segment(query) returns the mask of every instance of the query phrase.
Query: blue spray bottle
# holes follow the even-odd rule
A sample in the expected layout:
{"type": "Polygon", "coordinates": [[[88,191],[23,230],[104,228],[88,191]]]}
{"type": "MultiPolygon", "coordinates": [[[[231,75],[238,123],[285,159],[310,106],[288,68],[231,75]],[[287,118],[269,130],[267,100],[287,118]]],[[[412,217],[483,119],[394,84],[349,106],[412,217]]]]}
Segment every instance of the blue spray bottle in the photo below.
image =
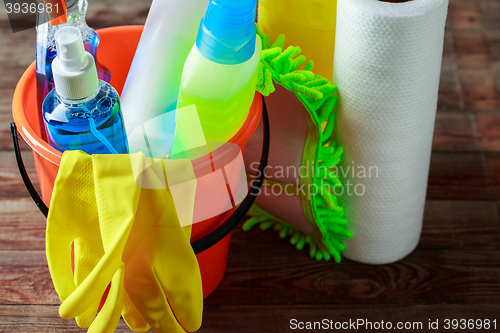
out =
{"type": "Polygon", "coordinates": [[[42,109],[49,143],[60,151],[71,150],[81,150],[91,154],[128,153],[128,147],[118,93],[109,83],[98,79],[94,58],[90,53],[85,51],[80,30],[74,27],[62,27],[55,35],[57,55],[52,64],[52,70],[55,87],[46,97],[42,109]]]}
{"type": "MultiPolygon", "coordinates": [[[[36,63],[37,98],[40,111],[40,125],[42,129],[42,137],[45,139],[44,127],[42,118],[41,105],[48,94],[54,87],[54,83],[51,66],[53,61],[56,56],[56,47],[54,37],[57,30],[65,26],[73,26],[79,29],[81,34],[86,51],[90,53],[96,60],[96,54],[99,43],[99,38],[95,30],[87,25],[85,17],[88,6],[88,0],[66,0],[67,14],[67,23],[60,25],[52,25],[48,22],[37,25],[36,63]]],[[[109,83],[111,79],[111,75],[108,69],[96,62],[96,65],[99,79],[103,80],[109,83]]],[[[40,12],[37,17],[38,23],[46,21],[45,12],[40,12]]]]}

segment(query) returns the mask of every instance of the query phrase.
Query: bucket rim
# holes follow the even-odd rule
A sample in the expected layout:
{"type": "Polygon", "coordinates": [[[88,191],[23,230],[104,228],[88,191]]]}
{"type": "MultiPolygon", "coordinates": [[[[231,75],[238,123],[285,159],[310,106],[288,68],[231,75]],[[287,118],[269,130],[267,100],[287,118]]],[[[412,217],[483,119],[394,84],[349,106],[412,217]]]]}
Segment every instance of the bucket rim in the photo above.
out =
{"type": "MultiPolygon", "coordinates": [[[[27,94],[26,91],[28,85],[32,80],[36,80],[36,62],[34,61],[25,71],[18,82],[16,86],[13,98],[12,109],[13,117],[19,132],[21,136],[34,152],[47,161],[59,167],[63,153],[54,148],[37,134],[27,119],[23,97],[27,94]]],[[[238,144],[241,148],[248,141],[255,131],[260,121],[262,110],[262,100],[260,92],[256,92],[246,120],[242,127],[228,142],[238,144]]],[[[97,34],[103,34],[126,33],[128,29],[134,31],[145,28],[143,25],[131,25],[129,26],[118,26],[105,28],[96,30],[97,34]]]]}
{"type": "Polygon", "coordinates": [[[23,97],[26,92],[28,82],[31,80],[36,80],[36,62],[34,61],[25,71],[16,86],[13,98],[12,108],[13,118],[19,133],[32,150],[45,159],[55,165],[59,165],[62,155],[63,154],[51,146],[40,137],[35,131],[28,121],[25,111],[23,97]]]}

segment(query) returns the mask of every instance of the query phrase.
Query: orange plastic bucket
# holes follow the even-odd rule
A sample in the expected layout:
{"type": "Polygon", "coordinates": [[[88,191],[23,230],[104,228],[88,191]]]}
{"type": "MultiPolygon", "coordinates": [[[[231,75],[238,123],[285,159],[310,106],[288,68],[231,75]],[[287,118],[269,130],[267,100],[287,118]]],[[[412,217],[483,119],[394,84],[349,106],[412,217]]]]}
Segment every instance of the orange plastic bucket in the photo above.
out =
{"type": "MultiPolygon", "coordinates": [[[[47,206],[49,206],[53,188],[62,154],[42,139],[38,114],[36,91],[35,62],[24,73],[16,88],[13,101],[13,116],[19,133],[32,149],[43,199],[47,206]]],[[[111,84],[121,93],[142,32],[143,26],[122,26],[97,30],[101,41],[97,55],[98,61],[109,69],[112,75],[111,84]]],[[[220,283],[225,273],[231,235],[230,234],[214,245],[197,255],[202,278],[204,298],[210,295],[220,283]]],[[[262,110],[262,100],[260,94],[256,95],[243,128],[229,141],[239,146],[243,154],[247,142],[256,129],[260,121],[262,110]]],[[[234,212],[234,208],[224,213],[193,225],[191,242],[197,241],[214,231],[234,212]]]]}

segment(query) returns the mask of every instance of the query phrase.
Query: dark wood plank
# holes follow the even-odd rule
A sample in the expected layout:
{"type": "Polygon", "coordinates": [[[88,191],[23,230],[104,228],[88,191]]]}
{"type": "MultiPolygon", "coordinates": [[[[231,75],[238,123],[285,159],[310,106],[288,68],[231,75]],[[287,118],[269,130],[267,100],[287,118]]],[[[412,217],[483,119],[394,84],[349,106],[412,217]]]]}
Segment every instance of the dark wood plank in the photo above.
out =
{"type": "MultiPolygon", "coordinates": [[[[13,150],[0,151],[0,199],[9,198],[9,199],[16,198],[30,198],[29,194],[21,178],[13,150]]],[[[26,150],[23,156],[24,163],[33,184],[38,187],[38,179],[32,153],[26,150]]]]}
{"type": "MultiPolygon", "coordinates": [[[[492,72],[495,77],[496,85],[500,92],[500,59],[497,60],[491,63],[492,72]]],[[[499,44],[499,49],[498,53],[500,57],[500,42],[499,44]]],[[[500,111],[500,109],[496,111],[500,111]]],[[[499,39],[500,41],[500,38],[499,39]]]]}
{"type": "Polygon", "coordinates": [[[480,0],[481,7],[482,11],[482,21],[487,31],[496,30],[500,30],[500,5],[498,1],[484,0],[480,0]]]}
{"type": "Polygon", "coordinates": [[[476,126],[477,136],[477,140],[479,148],[483,151],[494,152],[500,152],[500,113],[495,114],[487,113],[481,113],[475,115],[476,126]]]}
{"type": "MultiPolygon", "coordinates": [[[[0,28],[0,34],[3,36],[0,39],[0,48],[1,52],[0,61],[0,71],[2,74],[0,81],[0,150],[7,150],[11,151],[13,149],[9,125],[13,121],[12,112],[12,102],[14,91],[19,80],[26,69],[35,59],[35,45],[36,37],[34,29],[14,33],[8,28],[0,28]],[[34,43],[27,43],[31,40],[34,43]]],[[[30,149],[20,137],[21,147],[24,150],[30,149]]],[[[0,15],[0,23],[2,18],[0,15]]]]}
{"type": "Polygon", "coordinates": [[[451,41],[453,50],[452,55],[454,58],[457,68],[462,69],[488,69],[491,61],[491,58],[489,50],[489,41],[485,32],[485,30],[472,31],[461,31],[454,30],[450,32],[451,36],[451,41]]]}
{"type": "Polygon", "coordinates": [[[474,117],[470,114],[446,112],[437,114],[432,148],[434,152],[445,151],[473,151],[477,149],[474,128],[474,117]]]}
{"type": "MultiPolygon", "coordinates": [[[[10,110],[9,108],[9,113],[4,113],[0,111],[0,124],[2,124],[0,128],[0,151],[5,150],[3,151],[8,151],[13,152],[13,147],[12,138],[9,124],[14,121],[10,110]]],[[[19,142],[21,150],[27,154],[31,154],[30,152],[31,148],[26,144],[21,135],[18,135],[19,142]]]]}
{"type": "MultiPolygon", "coordinates": [[[[416,329],[407,331],[430,332],[436,332],[428,329],[429,320],[433,321],[438,320],[440,330],[438,332],[444,332],[444,318],[492,318],[497,318],[500,307],[496,305],[488,305],[470,306],[439,304],[439,305],[405,306],[373,306],[367,305],[331,306],[327,307],[315,305],[285,306],[262,305],[242,306],[221,306],[213,307],[209,305],[205,307],[210,314],[204,316],[204,323],[200,333],[219,332],[231,333],[288,332],[319,332],[323,330],[291,330],[290,325],[290,319],[296,319],[303,322],[329,320],[342,323],[362,319],[374,323],[383,320],[396,326],[398,322],[422,323],[423,330],[416,329]]],[[[375,330],[363,325],[356,329],[351,327],[350,331],[363,332],[401,332],[406,330],[398,330],[394,327],[390,330],[375,330]]],[[[454,330],[454,332],[470,332],[474,330],[454,330]]],[[[341,331],[333,329],[323,331],[341,331]]]]}
{"type": "MultiPolygon", "coordinates": [[[[483,319],[494,318],[500,309],[498,305],[430,305],[397,307],[385,306],[370,306],[358,305],[325,307],[314,305],[290,306],[258,305],[249,306],[245,305],[236,306],[230,305],[213,306],[206,305],[203,326],[198,332],[203,333],[219,332],[232,333],[258,333],[262,332],[277,333],[298,331],[290,329],[290,319],[296,319],[300,321],[321,321],[325,319],[340,322],[361,319],[372,322],[391,322],[394,326],[399,322],[422,322],[424,329],[418,332],[434,332],[425,327],[429,320],[439,320],[440,328],[444,327],[444,318],[479,318],[483,319]]],[[[0,320],[9,324],[0,326],[4,332],[82,332],[73,321],[59,318],[57,312],[57,306],[18,306],[12,307],[0,306],[0,320]]],[[[130,332],[121,319],[116,332],[130,332]]],[[[366,327],[360,326],[357,332],[367,332],[366,327]]],[[[301,332],[312,332],[309,330],[301,330],[301,332]]],[[[383,333],[387,330],[378,330],[383,333]]]]}
{"type": "Polygon", "coordinates": [[[494,192],[495,182],[486,169],[484,156],[480,153],[434,153],[431,158],[429,179],[427,195],[428,199],[449,199],[472,200],[491,200],[495,197],[494,192]]]}
{"type": "Polygon", "coordinates": [[[460,93],[458,79],[456,72],[454,68],[450,69],[446,69],[447,64],[450,63],[450,66],[453,66],[453,60],[443,59],[443,68],[441,73],[440,84],[438,99],[437,113],[440,114],[446,112],[451,112],[455,113],[460,112],[469,113],[469,110],[465,109],[462,94],[460,93]]]}
{"type": "Polygon", "coordinates": [[[127,25],[144,24],[147,17],[152,0],[145,0],[138,1],[126,0],[117,5],[115,0],[107,0],[103,1],[89,1],[89,9],[87,15],[87,20],[88,24],[96,29],[106,27],[122,25],[127,25]]]}
{"type": "Polygon", "coordinates": [[[18,266],[34,268],[47,267],[47,262],[45,252],[45,250],[40,250],[36,251],[26,250],[13,251],[7,250],[2,250],[0,258],[0,266],[18,266]]]}
{"type": "MultiPolygon", "coordinates": [[[[46,305],[59,304],[59,299],[53,285],[47,266],[18,266],[2,265],[0,268],[0,279],[2,282],[0,286],[0,304],[42,304],[46,305]]],[[[6,256],[14,254],[7,252],[0,252],[0,256],[6,256]]],[[[27,252],[18,256],[22,257],[26,257],[30,256],[31,252],[27,252]]],[[[35,253],[34,256],[39,259],[41,256],[35,253]]]]}
{"type": "MultiPolygon", "coordinates": [[[[500,28],[496,30],[486,31],[485,34],[488,44],[488,52],[491,60],[494,61],[499,61],[500,59],[500,28]]],[[[499,8],[498,10],[500,11],[500,6],[498,6],[499,8]]],[[[497,20],[499,19],[498,17],[497,20]]]]}
{"type": "Polygon", "coordinates": [[[37,250],[44,251],[45,247],[45,237],[46,221],[31,199],[24,199],[22,200],[0,200],[0,212],[2,212],[0,220],[0,251],[28,251],[37,250]]]}
{"type": "Polygon", "coordinates": [[[445,33],[444,48],[440,81],[438,105],[438,114],[449,111],[454,112],[467,112],[464,108],[463,98],[460,92],[460,86],[456,70],[457,65],[456,65],[453,42],[453,33],[449,31],[445,33]]]}
{"type": "MultiPolygon", "coordinates": [[[[271,231],[264,232],[256,230],[246,233],[238,229],[234,234],[226,277],[217,291],[206,301],[210,304],[334,304],[423,304],[444,302],[453,303],[496,303],[500,297],[500,253],[498,249],[462,250],[424,250],[424,246],[413,253],[403,261],[394,264],[381,266],[368,266],[344,260],[340,265],[329,262],[318,262],[310,259],[305,251],[299,252],[271,231]]],[[[53,288],[43,251],[0,251],[0,300],[0,304],[57,304],[57,297],[53,288]]]]}
{"type": "Polygon", "coordinates": [[[0,70],[2,73],[2,78],[0,81],[0,100],[1,112],[11,113],[10,106],[15,88],[19,80],[24,72],[35,59],[36,37],[35,30],[33,29],[16,33],[12,33],[9,28],[1,28],[0,33],[2,37],[0,40],[0,49],[2,49],[2,55],[0,58],[0,70]],[[28,41],[34,41],[31,43],[28,41]]]}
{"type": "Polygon", "coordinates": [[[383,304],[424,304],[445,302],[450,303],[497,303],[500,298],[500,250],[417,250],[402,261],[391,265],[375,266],[363,265],[345,260],[340,265],[330,262],[317,262],[309,258],[306,251],[298,252],[285,240],[281,240],[271,231],[264,232],[256,230],[249,233],[235,232],[232,245],[226,276],[219,288],[207,301],[212,304],[275,304],[383,304]]]}
{"type": "Polygon", "coordinates": [[[495,194],[497,199],[500,199],[500,155],[498,154],[487,154],[486,157],[488,168],[491,175],[493,179],[495,186],[495,194]]]}
{"type": "Polygon", "coordinates": [[[423,228],[421,240],[417,249],[447,249],[451,250],[480,249],[484,250],[489,249],[500,249],[500,219],[495,201],[448,201],[428,200],[426,203],[423,228]]]}
{"type": "Polygon", "coordinates": [[[479,1],[462,0],[452,0],[450,2],[448,20],[449,23],[448,28],[452,29],[469,30],[479,29],[483,27],[483,24],[481,18],[482,12],[480,6],[479,1]]]}
{"type": "Polygon", "coordinates": [[[500,107],[498,91],[497,90],[495,78],[488,67],[484,69],[458,69],[458,73],[462,90],[465,106],[477,110],[496,110],[500,107]]]}
{"type": "MultiPolygon", "coordinates": [[[[289,286],[312,285],[310,292],[316,294],[314,281],[324,281],[334,290],[348,286],[352,293],[358,286],[351,275],[354,269],[374,273],[375,268],[345,261],[341,266],[317,262],[309,259],[305,252],[298,252],[272,232],[253,231],[247,234],[238,230],[235,232],[231,258],[238,257],[246,250],[256,254],[256,258],[248,257],[236,262],[230,261],[227,280],[232,281],[240,275],[253,275],[252,279],[260,280],[264,283],[275,283],[267,279],[270,273],[276,279],[282,276],[293,276],[285,284],[289,286]],[[278,262],[282,259],[290,261],[286,267],[276,267],[274,262],[260,261],[270,253],[276,252],[275,248],[280,251],[273,254],[278,262]],[[253,260],[256,266],[246,271],[240,269],[253,260]],[[297,267],[301,267],[306,271],[297,278],[297,267]],[[334,276],[338,274],[344,275],[345,281],[334,276]],[[310,274],[316,270],[320,271],[320,275],[310,274]],[[230,275],[234,267],[235,275],[230,275]]],[[[449,255],[448,250],[462,250],[466,249],[497,250],[500,245],[498,214],[494,202],[431,201],[427,203],[423,234],[419,249],[443,249],[444,257],[440,262],[433,262],[433,253],[440,256],[441,252],[425,252],[423,267],[414,271],[406,266],[413,265],[411,261],[386,267],[389,271],[402,269],[401,279],[411,279],[412,274],[419,274],[427,269],[426,275],[438,276],[438,270],[449,255]]],[[[0,280],[8,280],[19,290],[25,290],[21,295],[19,291],[14,295],[8,295],[10,302],[36,302],[28,304],[38,304],[40,296],[33,292],[44,288],[22,289],[26,284],[33,286],[45,285],[50,280],[44,255],[45,220],[30,201],[0,201],[0,211],[5,213],[0,230],[1,240],[0,265],[3,269],[0,280]],[[26,275],[22,278],[18,275],[20,269],[26,275]],[[39,249],[34,252],[23,252],[29,249],[39,249]]],[[[378,285],[379,293],[390,294],[398,290],[403,295],[409,290],[399,290],[397,286],[380,286],[380,281],[372,279],[364,280],[363,285],[378,285]]],[[[419,251],[409,258],[420,258],[423,254],[419,251]]],[[[358,298],[372,297],[359,291],[358,298]]],[[[0,287],[0,295],[10,294],[10,288],[2,293],[0,287]]],[[[467,284],[467,279],[462,278],[461,283],[467,284]]],[[[231,293],[231,286],[226,286],[228,292],[231,293]]],[[[7,302],[0,297],[0,304],[7,302]]],[[[242,281],[242,285],[248,285],[248,281],[242,281]]],[[[268,294],[269,290],[263,290],[262,294],[268,294]]],[[[427,284],[435,284],[429,280],[427,284]]],[[[489,282],[479,281],[480,284],[489,282]]],[[[55,296],[51,291],[49,295],[55,296]]]]}
{"type": "MultiPolygon", "coordinates": [[[[481,31],[461,31],[452,33],[453,38],[454,54],[458,56],[470,54],[488,55],[488,46],[486,38],[484,33],[481,29],[481,31]]],[[[463,62],[459,62],[460,66],[469,65],[463,62]]]]}
{"type": "MultiPolygon", "coordinates": [[[[74,320],[65,320],[59,317],[58,312],[58,306],[46,306],[38,305],[24,306],[0,306],[0,328],[1,332],[73,332],[77,333],[86,332],[86,330],[78,328],[74,320]]],[[[115,332],[131,332],[123,321],[121,319],[117,329],[115,332]]]]}

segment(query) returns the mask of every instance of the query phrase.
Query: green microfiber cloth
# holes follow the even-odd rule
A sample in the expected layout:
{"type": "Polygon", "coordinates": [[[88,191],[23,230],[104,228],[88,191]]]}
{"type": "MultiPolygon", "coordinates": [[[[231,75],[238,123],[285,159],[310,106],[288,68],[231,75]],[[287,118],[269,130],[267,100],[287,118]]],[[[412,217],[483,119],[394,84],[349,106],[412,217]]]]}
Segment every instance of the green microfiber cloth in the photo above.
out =
{"type": "MultiPolygon", "coordinates": [[[[301,251],[308,243],[310,258],[330,260],[333,256],[336,262],[341,262],[341,252],[345,250],[344,240],[349,239],[353,236],[347,229],[348,221],[344,218],[345,212],[333,189],[343,186],[337,175],[333,170],[341,160],[344,150],[332,138],[335,122],[334,108],[337,104],[337,87],[326,79],[319,75],[315,75],[312,71],[314,65],[313,61],[308,61],[301,53],[300,47],[290,46],[284,49],[285,41],[284,35],[280,35],[273,44],[269,36],[258,33],[262,40],[262,53],[258,76],[257,90],[266,97],[276,91],[275,84],[279,84],[294,94],[308,112],[309,135],[304,146],[302,164],[311,163],[317,171],[306,177],[301,177],[301,182],[316,185],[320,189],[316,195],[292,194],[301,198],[305,217],[315,230],[311,233],[307,233],[268,212],[255,203],[248,215],[249,219],[243,224],[243,230],[248,231],[255,225],[259,224],[262,230],[273,228],[282,239],[290,235],[290,243],[294,245],[301,251]]],[[[264,186],[279,182],[275,180],[266,178],[264,186]]],[[[270,114],[274,111],[269,109],[270,114]]]]}

